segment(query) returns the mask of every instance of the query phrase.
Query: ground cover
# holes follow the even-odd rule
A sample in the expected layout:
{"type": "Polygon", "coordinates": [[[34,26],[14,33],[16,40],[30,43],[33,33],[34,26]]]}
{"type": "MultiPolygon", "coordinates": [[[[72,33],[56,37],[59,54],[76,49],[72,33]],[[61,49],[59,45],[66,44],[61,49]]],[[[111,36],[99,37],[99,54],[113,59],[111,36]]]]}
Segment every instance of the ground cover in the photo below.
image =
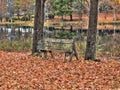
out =
{"type": "Polygon", "coordinates": [[[29,54],[25,53],[8,52],[0,51],[0,90],[119,90],[120,88],[120,64],[119,60],[104,60],[104,57],[100,62],[90,61],[86,61],[82,58],[80,56],[79,60],[73,60],[72,62],[68,62],[64,63],[61,55],[55,55],[55,57],[54,58],[44,59],[43,58],[30,56],[29,54]]]}

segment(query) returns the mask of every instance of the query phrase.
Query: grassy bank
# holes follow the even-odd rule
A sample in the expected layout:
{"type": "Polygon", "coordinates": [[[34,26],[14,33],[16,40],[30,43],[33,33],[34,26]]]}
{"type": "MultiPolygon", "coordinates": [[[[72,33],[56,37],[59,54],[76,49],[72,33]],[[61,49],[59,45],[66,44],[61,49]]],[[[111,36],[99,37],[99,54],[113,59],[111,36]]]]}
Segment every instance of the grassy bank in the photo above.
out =
{"type": "Polygon", "coordinates": [[[30,39],[26,39],[28,40],[20,40],[14,41],[4,40],[0,41],[0,50],[5,51],[9,51],[22,52],[30,51],[32,47],[32,40],[30,39]]]}

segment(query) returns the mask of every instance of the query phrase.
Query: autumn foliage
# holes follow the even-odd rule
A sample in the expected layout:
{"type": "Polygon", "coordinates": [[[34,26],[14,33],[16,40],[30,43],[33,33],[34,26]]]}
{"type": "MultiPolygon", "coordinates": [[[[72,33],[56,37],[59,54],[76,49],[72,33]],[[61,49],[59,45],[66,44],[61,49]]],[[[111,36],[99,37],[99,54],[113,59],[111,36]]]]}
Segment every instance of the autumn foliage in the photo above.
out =
{"type": "Polygon", "coordinates": [[[72,62],[68,62],[64,63],[62,60],[61,56],[57,56],[57,54],[54,58],[44,59],[43,59],[39,57],[34,57],[26,54],[20,53],[10,52],[6,52],[0,51],[0,90],[119,90],[120,88],[120,62],[115,60],[101,60],[100,62],[90,61],[86,61],[82,58],[81,58],[78,60],[73,60],[72,62]]]}

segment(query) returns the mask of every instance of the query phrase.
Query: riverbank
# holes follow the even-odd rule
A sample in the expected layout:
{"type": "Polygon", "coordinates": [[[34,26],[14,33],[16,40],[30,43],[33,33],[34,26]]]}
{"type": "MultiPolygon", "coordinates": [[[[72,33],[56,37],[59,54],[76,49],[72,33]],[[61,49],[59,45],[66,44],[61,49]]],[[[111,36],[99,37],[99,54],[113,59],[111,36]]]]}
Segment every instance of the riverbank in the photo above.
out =
{"type": "Polygon", "coordinates": [[[16,21],[14,22],[0,22],[0,25],[15,25],[28,26],[32,26],[33,28],[34,24],[34,21],[16,21]]]}
{"type": "MultiPolygon", "coordinates": [[[[45,27],[50,27],[61,28],[70,29],[72,25],[72,28],[77,30],[82,28],[83,29],[87,29],[88,27],[88,22],[76,21],[60,21],[50,20],[46,20],[44,24],[45,27]]],[[[102,30],[106,29],[104,30],[110,29],[110,30],[114,29],[118,30],[116,29],[120,29],[120,21],[106,21],[102,22],[99,22],[98,29],[104,29],[102,30]]],[[[27,22],[23,21],[18,21],[14,22],[0,22],[0,26],[7,25],[16,25],[21,26],[19,25],[23,26],[27,26],[34,27],[34,21],[25,21],[27,22]]]]}

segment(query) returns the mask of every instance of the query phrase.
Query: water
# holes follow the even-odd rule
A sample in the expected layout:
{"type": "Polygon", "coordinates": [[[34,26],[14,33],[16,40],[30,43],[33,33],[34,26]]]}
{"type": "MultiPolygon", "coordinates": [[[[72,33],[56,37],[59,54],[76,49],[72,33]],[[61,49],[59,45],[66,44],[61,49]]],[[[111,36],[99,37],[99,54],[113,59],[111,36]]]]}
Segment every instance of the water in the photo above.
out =
{"type": "Polygon", "coordinates": [[[18,40],[22,38],[26,39],[30,37],[32,37],[33,31],[33,27],[26,26],[22,26],[8,25],[10,26],[6,25],[2,26],[4,25],[0,26],[0,40],[2,40],[6,39],[12,41],[18,40]]]}

